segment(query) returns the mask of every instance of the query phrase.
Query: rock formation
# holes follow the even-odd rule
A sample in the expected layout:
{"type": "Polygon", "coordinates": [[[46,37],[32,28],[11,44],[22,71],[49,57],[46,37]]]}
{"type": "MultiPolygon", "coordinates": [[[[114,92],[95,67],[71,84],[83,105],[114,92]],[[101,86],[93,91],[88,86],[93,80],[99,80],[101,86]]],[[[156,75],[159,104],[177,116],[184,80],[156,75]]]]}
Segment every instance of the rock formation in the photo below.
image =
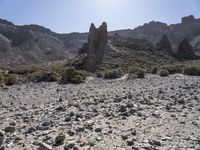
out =
{"type": "Polygon", "coordinates": [[[59,34],[52,31],[44,27],[36,25],[31,25],[17,26],[10,22],[5,20],[0,19],[0,65],[5,67],[10,66],[27,65],[32,64],[45,63],[53,61],[64,60],[76,55],[78,51],[81,47],[87,40],[87,33],[79,33],[59,34]]]}
{"type": "Polygon", "coordinates": [[[180,59],[185,59],[189,60],[196,59],[198,58],[193,51],[193,48],[190,44],[187,39],[184,39],[179,45],[179,47],[176,53],[177,57],[180,59]]]}
{"type": "Polygon", "coordinates": [[[195,52],[195,54],[199,55],[200,57],[200,35],[196,37],[189,43],[192,45],[192,46],[195,52]]]}
{"type": "Polygon", "coordinates": [[[193,15],[189,15],[191,16],[184,17],[182,18],[182,22],[183,24],[190,23],[195,21],[195,19],[193,15]]]}
{"type": "Polygon", "coordinates": [[[166,52],[171,55],[174,55],[174,53],[170,42],[167,36],[165,35],[163,35],[161,39],[156,45],[156,49],[160,50],[158,51],[162,51],[166,52]]]}
{"type": "Polygon", "coordinates": [[[5,52],[9,50],[10,48],[10,44],[9,46],[10,43],[8,39],[4,36],[1,34],[0,35],[0,52],[5,52]]]}
{"type": "Polygon", "coordinates": [[[109,36],[113,36],[116,33],[120,35],[118,36],[128,37],[136,39],[146,39],[151,42],[155,44],[161,40],[162,35],[167,35],[167,36],[170,41],[173,48],[175,49],[183,39],[187,38],[190,42],[191,41],[197,36],[200,35],[200,19],[196,18],[193,16],[182,17],[182,22],[180,23],[168,25],[164,23],[152,21],[153,22],[146,23],[142,26],[136,27],[136,28],[132,30],[128,29],[126,30],[122,30],[114,31],[109,33],[109,36]]]}
{"type": "Polygon", "coordinates": [[[105,52],[107,48],[108,37],[107,36],[107,26],[105,22],[98,28],[96,28],[93,23],[91,25],[88,38],[88,43],[84,44],[82,48],[80,49],[78,57],[79,57],[80,59],[81,55],[85,55],[81,63],[81,65],[78,65],[78,68],[84,69],[88,71],[95,72],[98,67],[98,66],[101,62],[103,58],[105,52]]]}

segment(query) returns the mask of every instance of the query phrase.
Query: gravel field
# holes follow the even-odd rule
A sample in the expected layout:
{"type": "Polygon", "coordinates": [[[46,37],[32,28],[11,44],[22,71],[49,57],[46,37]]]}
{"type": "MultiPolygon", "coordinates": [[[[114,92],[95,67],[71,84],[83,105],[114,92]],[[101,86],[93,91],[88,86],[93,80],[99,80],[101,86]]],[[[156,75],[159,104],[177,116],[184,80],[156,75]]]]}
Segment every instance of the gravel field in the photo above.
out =
{"type": "Polygon", "coordinates": [[[42,150],[133,150],[200,150],[200,77],[185,76],[177,74],[166,77],[161,77],[154,75],[148,75],[143,79],[136,79],[127,81],[123,78],[115,80],[108,80],[98,79],[90,77],[85,83],[77,85],[67,84],[69,85],[60,85],[56,83],[41,83],[37,84],[33,83],[21,85],[15,85],[11,87],[0,87],[0,150],[33,150],[37,149],[42,150]]]}

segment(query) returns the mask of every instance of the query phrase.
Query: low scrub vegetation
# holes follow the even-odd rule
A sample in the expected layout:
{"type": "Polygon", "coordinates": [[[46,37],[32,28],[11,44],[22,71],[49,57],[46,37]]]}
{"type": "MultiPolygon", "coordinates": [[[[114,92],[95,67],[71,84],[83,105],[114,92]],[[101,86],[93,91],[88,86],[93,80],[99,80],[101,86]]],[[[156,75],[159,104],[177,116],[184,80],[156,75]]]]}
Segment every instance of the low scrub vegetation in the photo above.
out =
{"type": "Polygon", "coordinates": [[[86,78],[86,74],[84,72],[76,70],[73,68],[67,68],[62,74],[62,76],[60,82],[62,84],[72,83],[76,84],[83,83],[86,78]]]}
{"type": "Polygon", "coordinates": [[[200,67],[196,65],[189,65],[186,64],[182,65],[170,65],[162,66],[158,69],[161,70],[167,70],[169,74],[176,74],[176,73],[188,75],[200,76],[200,67]]]}
{"type": "Polygon", "coordinates": [[[37,71],[37,68],[32,66],[28,66],[24,67],[20,67],[12,69],[9,69],[9,72],[13,74],[22,75],[32,74],[33,73],[37,71]]]}
{"type": "Polygon", "coordinates": [[[184,73],[185,75],[189,75],[200,76],[200,67],[196,66],[187,66],[186,68],[185,66],[184,73]]]}
{"type": "Polygon", "coordinates": [[[104,74],[103,78],[106,79],[116,79],[121,77],[122,75],[122,74],[121,70],[117,69],[113,69],[115,70],[106,71],[104,74]]]}
{"type": "Polygon", "coordinates": [[[152,75],[153,74],[157,74],[157,72],[158,68],[156,67],[152,67],[151,70],[152,75]]]}
{"type": "Polygon", "coordinates": [[[16,75],[12,74],[9,74],[5,76],[4,79],[4,83],[6,86],[10,86],[14,85],[17,81],[16,75]]]}
{"type": "Polygon", "coordinates": [[[163,66],[159,69],[162,70],[160,69],[167,70],[169,73],[170,74],[183,73],[185,66],[186,65],[165,65],[167,66],[163,66]]]}
{"type": "Polygon", "coordinates": [[[105,77],[104,76],[104,75],[103,71],[96,71],[95,73],[96,77],[101,78],[105,77]]]}
{"type": "Polygon", "coordinates": [[[16,75],[7,73],[7,72],[0,71],[0,86],[7,85],[5,86],[10,86],[14,85],[17,81],[17,79],[16,75]]]}
{"type": "Polygon", "coordinates": [[[168,70],[162,69],[160,71],[159,69],[158,75],[159,73],[160,77],[165,77],[169,75],[169,74],[168,70]]]}
{"type": "Polygon", "coordinates": [[[133,68],[129,69],[129,71],[127,79],[130,80],[136,78],[145,78],[145,71],[143,69],[139,68],[133,68]]]}
{"type": "Polygon", "coordinates": [[[54,82],[59,80],[60,79],[60,75],[58,73],[54,72],[40,71],[36,71],[38,72],[33,72],[35,73],[31,74],[28,76],[28,80],[36,83],[43,82],[54,82]]]}

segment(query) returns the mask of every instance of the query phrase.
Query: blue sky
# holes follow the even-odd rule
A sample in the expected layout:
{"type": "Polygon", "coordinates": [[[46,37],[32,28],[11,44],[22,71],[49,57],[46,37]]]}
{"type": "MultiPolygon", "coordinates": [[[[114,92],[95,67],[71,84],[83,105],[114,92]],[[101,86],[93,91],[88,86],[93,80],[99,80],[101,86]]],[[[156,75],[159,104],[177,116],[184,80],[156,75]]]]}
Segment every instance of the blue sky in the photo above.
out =
{"type": "Polygon", "coordinates": [[[193,14],[196,18],[200,18],[200,0],[0,0],[0,18],[8,20],[18,25],[31,24],[36,24],[44,26],[54,31],[59,33],[78,32],[87,32],[92,21],[98,26],[105,20],[108,24],[108,30],[127,29],[132,29],[137,26],[142,25],[146,22],[149,22],[153,20],[158,21],[165,22],[169,24],[180,22],[181,17],[193,14]]]}

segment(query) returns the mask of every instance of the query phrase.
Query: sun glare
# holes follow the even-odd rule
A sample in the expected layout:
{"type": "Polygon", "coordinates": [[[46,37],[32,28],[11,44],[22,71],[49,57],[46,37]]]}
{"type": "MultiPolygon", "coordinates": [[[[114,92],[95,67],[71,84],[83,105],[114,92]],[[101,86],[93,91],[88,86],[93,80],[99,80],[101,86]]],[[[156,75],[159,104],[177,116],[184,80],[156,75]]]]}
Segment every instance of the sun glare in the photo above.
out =
{"type": "Polygon", "coordinates": [[[125,0],[124,1],[122,0],[92,0],[93,5],[97,7],[97,9],[113,9],[111,10],[116,9],[117,9],[124,4],[122,3],[125,3],[125,0]]]}

